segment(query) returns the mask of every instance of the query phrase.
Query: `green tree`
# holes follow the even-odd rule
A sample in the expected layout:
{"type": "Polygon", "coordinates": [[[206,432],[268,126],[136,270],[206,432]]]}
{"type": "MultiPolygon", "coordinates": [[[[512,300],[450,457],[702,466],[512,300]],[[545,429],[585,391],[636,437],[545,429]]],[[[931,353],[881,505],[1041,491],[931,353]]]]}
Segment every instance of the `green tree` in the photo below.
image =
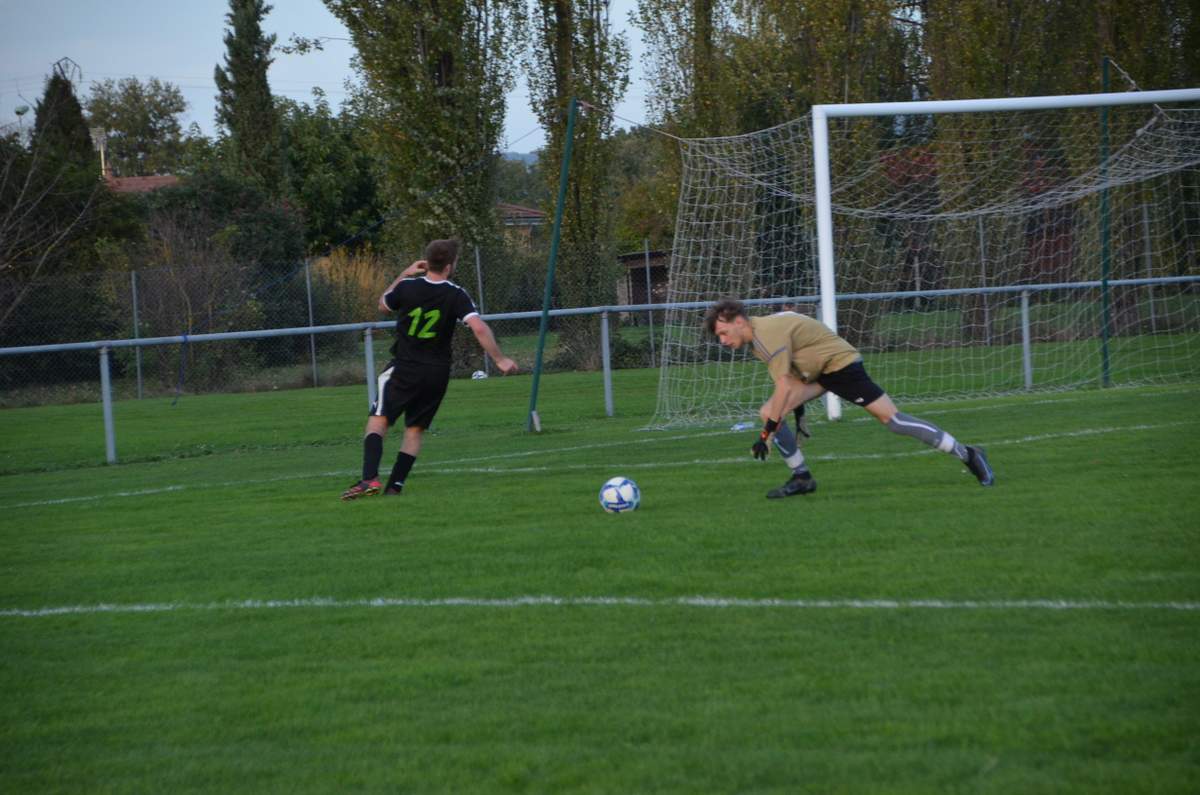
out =
{"type": "Polygon", "coordinates": [[[651,103],[657,120],[685,136],[705,137],[740,133],[772,126],[802,115],[816,102],[883,101],[912,98],[911,59],[912,37],[901,15],[903,3],[893,0],[836,0],[799,4],[791,0],[639,0],[636,19],[651,47],[651,103]]]}
{"type": "Polygon", "coordinates": [[[13,325],[22,321],[19,311],[37,283],[61,272],[70,261],[70,254],[87,237],[103,187],[91,169],[66,161],[54,152],[48,142],[35,136],[27,148],[15,133],[0,140],[0,330],[7,339],[16,339],[13,325]]]}
{"type": "MultiPolygon", "coordinates": [[[[639,0],[634,18],[648,44],[649,101],[653,123],[681,137],[717,137],[768,128],[802,116],[813,103],[906,100],[914,95],[917,38],[903,17],[903,4],[894,0],[833,0],[801,4],[788,0],[639,0]]],[[[682,165],[678,144],[664,137],[658,140],[658,167],[646,172],[637,189],[622,191],[623,235],[640,229],[650,237],[670,235],[682,165]]]]}
{"type": "Polygon", "coordinates": [[[230,148],[228,139],[223,140],[215,140],[205,136],[197,123],[193,122],[186,131],[181,140],[175,173],[180,176],[188,176],[215,169],[224,168],[225,151],[230,148]]]}
{"type": "Polygon", "coordinates": [[[63,162],[89,166],[96,157],[90,133],[68,72],[77,69],[67,58],[55,64],[53,72],[47,80],[42,97],[36,102],[33,138],[39,148],[53,158],[63,162]]]}
{"type": "Polygon", "coordinates": [[[1164,0],[1150,4],[1133,0],[1008,0],[1000,5],[992,0],[922,0],[919,16],[923,48],[930,64],[930,85],[934,98],[949,98],[1089,93],[1101,91],[1101,58],[1109,55],[1145,90],[1195,85],[1200,76],[1195,44],[1200,38],[1200,6],[1193,0],[1164,0]]]}
{"type": "Polygon", "coordinates": [[[669,156],[658,134],[646,128],[638,128],[631,131],[618,130],[613,136],[614,164],[612,171],[612,198],[616,214],[613,237],[619,252],[640,251],[647,239],[653,249],[670,247],[674,231],[675,204],[677,200],[677,189],[671,178],[667,161],[669,156]]]}
{"type": "Polygon", "coordinates": [[[361,80],[350,106],[366,125],[365,141],[380,167],[383,198],[395,218],[387,232],[392,241],[412,252],[430,238],[457,235],[477,245],[496,237],[491,168],[503,122],[505,96],[513,82],[513,60],[524,30],[525,12],[523,0],[425,0],[403,3],[382,3],[371,0],[325,0],[327,7],[347,26],[358,53],[357,67],[361,80]]]}
{"type": "MultiPolygon", "coordinates": [[[[27,146],[14,134],[0,140],[0,335],[10,344],[33,344],[53,339],[64,341],[111,336],[115,329],[102,292],[72,276],[109,267],[109,256],[140,236],[141,227],[129,201],[108,191],[100,179],[99,166],[74,89],[69,61],[57,63],[37,104],[36,124],[27,146]]],[[[60,360],[45,359],[42,363],[0,376],[0,383],[17,379],[60,380],[69,373],[60,360]]]]}
{"type": "Polygon", "coordinates": [[[267,77],[268,69],[273,60],[270,54],[276,39],[275,35],[263,35],[261,20],[273,8],[260,0],[229,0],[230,12],[225,16],[229,26],[223,39],[226,47],[225,67],[215,66],[214,79],[218,90],[215,122],[227,132],[231,142],[235,168],[242,174],[256,181],[271,195],[278,195],[281,189],[281,150],[279,122],[267,77]]]}
{"type": "Polygon", "coordinates": [[[259,273],[268,280],[290,273],[302,263],[304,254],[304,235],[301,215],[296,209],[269,195],[255,182],[218,169],[209,169],[188,178],[178,187],[156,191],[145,199],[151,213],[170,211],[188,211],[205,220],[195,227],[223,241],[229,254],[238,265],[259,273]]]}
{"type": "Polygon", "coordinates": [[[285,169],[288,197],[303,213],[305,224],[305,239],[308,252],[313,254],[324,253],[344,242],[355,248],[371,242],[371,232],[365,233],[383,214],[373,162],[362,142],[365,132],[362,120],[345,109],[335,115],[320,89],[314,89],[314,105],[286,100],[280,101],[282,137],[285,142],[285,169]]]}
{"type": "Polygon", "coordinates": [[[535,208],[545,209],[552,204],[552,199],[547,181],[543,175],[542,158],[530,163],[520,159],[510,159],[497,154],[493,165],[495,200],[535,208]]]}
{"type": "MultiPolygon", "coordinates": [[[[628,86],[629,52],[625,36],[612,30],[604,0],[538,0],[535,12],[535,32],[531,55],[525,62],[532,107],[546,133],[548,143],[541,156],[550,166],[543,171],[552,195],[556,195],[565,143],[568,105],[572,97],[584,103],[578,111],[562,230],[563,244],[582,250],[610,241],[613,219],[611,204],[611,168],[614,156],[613,136],[613,112],[628,86]]],[[[576,299],[588,300],[583,294],[576,299]]]]}
{"type": "Polygon", "coordinates": [[[85,105],[89,127],[102,127],[107,133],[107,162],[115,175],[121,177],[174,173],[178,167],[183,144],[179,116],[188,108],[179,87],[152,77],[144,83],[134,77],[93,83],[85,105]]]}
{"type": "Polygon", "coordinates": [[[213,260],[211,267],[205,266],[200,279],[209,285],[202,302],[211,309],[188,318],[208,317],[192,330],[212,330],[220,326],[211,324],[228,317],[236,303],[228,303],[241,290],[241,302],[252,302],[266,327],[307,325],[304,279],[295,277],[304,262],[304,225],[300,211],[285,202],[268,194],[254,181],[215,167],[189,177],[178,187],[156,191],[146,198],[152,252],[162,262],[191,267],[208,257],[213,260]],[[203,256],[191,256],[187,252],[202,252],[203,256]]]}
{"type": "MultiPolygon", "coordinates": [[[[1200,61],[1195,44],[1200,40],[1200,4],[1192,0],[1165,0],[1149,3],[1132,0],[1011,0],[1001,5],[983,0],[924,0],[919,17],[923,50],[929,64],[929,82],[933,98],[1016,96],[1097,93],[1104,88],[1102,63],[1105,56],[1112,60],[1110,91],[1175,88],[1200,83],[1200,61]]],[[[1100,115],[1094,108],[1055,114],[1056,124],[1038,125],[1030,118],[1020,139],[992,146],[992,163],[1014,162],[1041,181],[1062,182],[1096,167],[1102,149],[1100,115]]],[[[1046,208],[1033,220],[1043,228],[1036,235],[1069,242],[1079,223],[1073,206],[1046,208]]],[[[1144,108],[1116,109],[1104,112],[1111,141],[1132,140],[1147,121],[1144,108]]],[[[1174,228],[1179,242],[1200,235],[1200,222],[1188,211],[1154,206],[1149,212],[1172,214],[1161,221],[1164,228],[1174,228]]],[[[1090,266],[1068,243],[1042,261],[1059,271],[1060,281],[1083,275],[1072,270],[1090,266]]],[[[938,125],[983,128],[1011,123],[1011,117],[979,114],[979,118],[944,119],[938,125]]],[[[1195,198],[1200,190],[1194,172],[1185,171],[1179,176],[1186,196],[1195,198]]],[[[1118,245],[1114,269],[1131,260],[1118,245]]],[[[1036,236],[1025,232],[1012,245],[1022,245],[1036,236]]],[[[966,193],[960,199],[983,201],[981,197],[966,193]]],[[[1002,134],[993,135],[997,143],[1006,139],[1002,134]]]]}
{"type": "MultiPolygon", "coordinates": [[[[542,154],[548,164],[561,164],[565,148],[569,105],[572,98],[583,102],[576,121],[556,275],[558,293],[564,306],[583,306],[613,300],[619,269],[612,246],[615,215],[612,207],[613,111],[628,86],[629,50],[623,34],[613,32],[605,0],[538,0],[535,6],[531,54],[525,64],[532,107],[546,133],[548,143],[542,154]]],[[[559,327],[566,365],[587,367],[598,365],[597,324],[593,319],[565,320],[559,327]]],[[[560,168],[547,168],[545,172],[557,195],[560,168]]]]}
{"type": "Polygon", "coordinates": [[[720,79],[727,59],[721,52],[731,33],[733,3],[728,0],[638,0],[634,20],[643,33],[647,49],[651,92],[648,98],[652,119],[658,124],[670,127],[677,134],[690,137],[714,136],[727,127],[720,121],[725,109],[714,89],[720,79]]]}

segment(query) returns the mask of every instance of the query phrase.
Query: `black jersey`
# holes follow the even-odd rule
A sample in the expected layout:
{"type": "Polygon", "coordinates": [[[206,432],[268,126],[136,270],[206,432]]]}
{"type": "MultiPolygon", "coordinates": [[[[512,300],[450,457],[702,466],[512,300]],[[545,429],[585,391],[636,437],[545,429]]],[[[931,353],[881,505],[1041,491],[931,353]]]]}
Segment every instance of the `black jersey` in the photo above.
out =
{"type": "Polygon", "coordinates": [[[393,359],[402,362],[450,366],[452,354],[451,341],[456,325],[478,311],[464,289],[450,281],[431,281],[422,276],[401,280],[384,298],[385,304],[399,315],[397,322],[397,338],[392,347],[393,359]]]}

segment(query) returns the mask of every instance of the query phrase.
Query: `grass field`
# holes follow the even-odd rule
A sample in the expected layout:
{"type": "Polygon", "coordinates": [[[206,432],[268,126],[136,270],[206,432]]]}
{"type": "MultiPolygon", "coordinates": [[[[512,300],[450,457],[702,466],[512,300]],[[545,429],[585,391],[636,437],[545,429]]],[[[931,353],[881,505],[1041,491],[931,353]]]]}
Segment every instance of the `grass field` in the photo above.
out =
{"type": "Polygon", "coordinates": [[[721,427],[640,432],[654,410],[656,371],[615,372],[616,417],[606,419],[598,374],[554,374],[541,380],[542,434],[524,432],[530,378],[455,381],[403,497],[340,503],[338,493],[358,475],[366,398],[363,386],[116,403],[120,465],[107,466],[98,404],[0,410],[0,792],[443,792],[1188,793],[1200,782],[1200,424],[1192,384],[903,406],[988,449],[999,485],[983,490],[957,461],[882,430],[852,408],[842,423],[817,422],[807,451],[820,487],[813,496],[768,502],[763,495],[787,476],[777,457],[761,465],[748,456],[753,434],[721,427]],[[643,504],[634,514],[604,515],[595,499],[601,482],[619,473],[638,480],[643,504]]]}

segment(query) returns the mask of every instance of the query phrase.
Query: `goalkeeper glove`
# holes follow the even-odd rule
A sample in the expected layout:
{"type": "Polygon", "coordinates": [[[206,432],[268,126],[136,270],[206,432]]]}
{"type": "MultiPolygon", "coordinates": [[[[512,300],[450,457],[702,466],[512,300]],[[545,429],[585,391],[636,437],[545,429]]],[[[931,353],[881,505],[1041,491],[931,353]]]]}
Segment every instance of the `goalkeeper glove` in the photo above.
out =
{"type": "Polygon", "coordinates": [[[765,461],[768,455],[769,449],[767,442],[770,436],[778,427],[778,423],[774,420],[768,420],[760,433],[759,438],[752,447],[752,456],[758,460],[765,461]]]}

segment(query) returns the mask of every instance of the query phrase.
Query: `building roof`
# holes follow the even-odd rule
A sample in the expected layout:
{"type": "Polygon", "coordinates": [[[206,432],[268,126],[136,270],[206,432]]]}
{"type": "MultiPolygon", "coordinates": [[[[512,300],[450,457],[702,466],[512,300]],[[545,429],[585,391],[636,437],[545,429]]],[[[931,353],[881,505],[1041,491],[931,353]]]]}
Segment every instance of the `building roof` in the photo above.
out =
{"type": "Polygon", "coordinates": [[[509,226],[536,226],[546,223],[547,213],[536,209],[510,203],[497,202],[496,207],[500,214],[503,224],[509,226]]]}
{"type": "Polygon", "coordinates": [[[105,181],[111,190],[118,193],[145,193],[164,188],[180,185],[180,178],[173,175],[159,175],[157,176],[146,176],[118,178],[111,176],[106,176],[105,181]]]}

